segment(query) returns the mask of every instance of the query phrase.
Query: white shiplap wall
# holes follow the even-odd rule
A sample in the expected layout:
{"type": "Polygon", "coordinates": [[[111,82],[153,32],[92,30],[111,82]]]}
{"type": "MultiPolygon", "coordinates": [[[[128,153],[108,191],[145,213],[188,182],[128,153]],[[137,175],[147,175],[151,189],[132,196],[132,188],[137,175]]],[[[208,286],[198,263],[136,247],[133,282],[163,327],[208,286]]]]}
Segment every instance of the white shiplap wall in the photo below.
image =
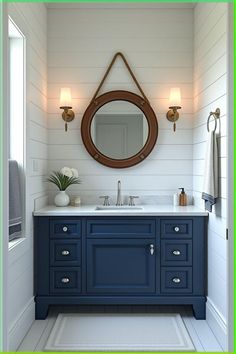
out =
{"type": "MultiPolygon", "coordinates": [[[[64,166],[77,167],[83,183],[69,190],[73,193],[79,193],[82,197],[97,196],[106,193],[115,196],[117,180],[121,178],[123,194],[154,195],[172,195],[178,187],[184,186],[188,191],[192,191],[192,97],[193,9],[138,9],[132,8],[123,8],[70,9],[48,9],[48,87],[49,171],[56,170],[64,166]],[[83,146],[80,133],[80,125],[83,114],[102,78],[105,71],[113,56],[117,51],[121,51],[126,57],[130,65],[156,113],[160,128],[158,140],[153,152],[142,164],[126,169],[112,169],[102,166],[92,159],[83,146]],[[173,133],[172,124],[166,120],[165,115],[168,109],[168,98],[170,88],[177,85],[182,89],[182,107],[176,133],[173,133]],[[64,127],[59,106],[60,87],[71,87],[73,99],[73,106],[76,116],[74,121],[69,124],[68,132],[64,133],[64,127]]],[[[118,61],[110,75],[103,91],[114,89],[127,89],[138,93],[122,62],[118,61]]],[[[49,186],[50,191],[54,194],[53,186],[49,186]]]]}
{"type": "Polygon", "coordinates": [[[33,219],[32,215],[35,200],[46,195],[47,186],[44,182],[47,171],[47,75],[47,14],[45,4],[36,3],[10,3],[8,9],[8,13],[26,37],[26,149],[26,157],[25,161],[26,183],[25,198],[26,202],[25,225],[25,239],[20,243],[11,248],[9,252],[8,283],[8,313],[9,347],[9,351],[15,351],[20,342],[26,333],[34,318],[33,282],[33,219]]]}
{"type": "Polygon", "coordinates": [[[219,176],[220,196],[217,202],[209,216],[208,237],[208,294],[207,319],[217,337],[220,341],[224,349],[226,349],[226,336],[225,336],[227,316],[227,243],[226,238],[227,216],[227,133],[227,31],[227,4],[221,3],[206,3],[202,4],[197,4],[195,8],[194,24],[194,118],[193,141],[193,192],[195,203],[203,209],[203,203],[201,197],[204,169],[204,159],[207,136],[206,122],[210,111],[214,111],[218,106],[221,111],[220,121],[218,123],[217,137],[219,152],[219,176]]]}

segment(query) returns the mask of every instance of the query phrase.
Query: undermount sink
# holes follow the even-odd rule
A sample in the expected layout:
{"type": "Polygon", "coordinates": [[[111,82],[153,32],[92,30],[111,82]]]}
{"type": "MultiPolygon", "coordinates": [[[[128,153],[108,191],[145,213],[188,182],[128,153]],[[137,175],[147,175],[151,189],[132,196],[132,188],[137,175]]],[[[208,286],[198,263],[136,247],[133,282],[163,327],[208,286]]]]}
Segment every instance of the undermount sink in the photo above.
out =
{"type": "Polygon", "coordinates": [[[94,209],[96,210],[100,210],[100,211],[104,210],[109,211],[109,210],[114,211],[120,210],[121,211],[126,210],[130,211],[135,210],[143,210],[143,207],[139,206],[130,206],[126,205],[118,206],[113,205],[115,206],[98,206],[94,209]]]}

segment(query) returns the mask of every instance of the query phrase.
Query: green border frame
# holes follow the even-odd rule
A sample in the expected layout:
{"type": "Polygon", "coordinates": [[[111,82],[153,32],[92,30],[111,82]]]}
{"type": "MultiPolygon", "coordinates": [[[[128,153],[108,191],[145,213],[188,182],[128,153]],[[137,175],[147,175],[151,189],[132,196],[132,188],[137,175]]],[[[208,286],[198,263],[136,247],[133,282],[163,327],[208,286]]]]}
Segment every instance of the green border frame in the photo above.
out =
{"type": "Polygon", "coordinates": [[[3,98],[2,100],[3,94],[3,62],[2,58],[3,48],[3,7],[1,2],[0,4],[0,351],[4,350],[3,349],[3,319],[2,315],[3,311],[3,298],[2,294],[3,286],[3,212],[2,214],[3,208],[3,152],[3,98]]]}
{"type": "MultiPolygon", "coordinates": [[[[233,3],[234,21],[234,29],[233,33],[234,41],[234,48],[233,52],[234,62],[234,103],[236,99],[235,67],[236,49],[235,43],[236,33],[236,8],[234,0],[196,0],[198,1],[190,0],[149,0],[111,0],[107,1],[101,0],[70,0],[66,1],[60,0],[44,0],[40,1],[36,0],[17,0],[13,1],[9,0],[0,0],[0,352],[3,352],[3,331],[4,325],[2,317],[3,305],[3,298],[2,294],[4,285],[3,282],[3,235],[3,208],[4,210],[3,197],[4,188],[3,181],[3,158],[4,154],[3,137],[3,82],[3,28],[3,2],[38,2],[45,3],[43,2],[52,3],[56,2],[59,3],[67,2],[74,3],[139,3],[156,3],[160,2],[181,3],[211,2],[228,3],[233,3]]],[[[235,302],[234,305],[234,352],[236,349],[236,313],[235,302]]],[[[236,262],[234,256],[234,274],[233,278],[234,284],[234,299],[236,294],[235,288],[236,280],[236,262]]],[[[235,230],[236,212],[235,207],[233,212],[234,218],[234,237],[236,234],[235,230]]],[[[235,113],[233,117],[234,122],[233,127],[235,137],[236,134],[236,130],[235,113]]],[[[236,183],[234,178],[233,192],[234,200],[235,202],[235,191],[236,183]]],[[[236,166],[233,159],[232,164],[233,162],[234,177],[236,174],[236,166]]],[[[234,141],[234,149],[233,154],[236,155],[236,145],[234,141]]],[[[236,242],[234,242],[234,255],[236,250],[236,242]]],[[[87,354],[90,352],[80,352],[80,354],[87,354]]],[[[112,354],[116,354],[119,352],[112,352],[112,354]]],[[[94,352],[94,354],[98,354],[98,352],[94,352]]]]}

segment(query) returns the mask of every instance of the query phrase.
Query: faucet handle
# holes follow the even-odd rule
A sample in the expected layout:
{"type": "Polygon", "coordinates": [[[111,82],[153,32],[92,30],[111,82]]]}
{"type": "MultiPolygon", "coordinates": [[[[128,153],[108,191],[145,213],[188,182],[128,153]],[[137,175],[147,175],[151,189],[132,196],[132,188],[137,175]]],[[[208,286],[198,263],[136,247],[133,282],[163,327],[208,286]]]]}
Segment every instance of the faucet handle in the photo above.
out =
{"type": "Polygon", "coordinates": [[[131,206],[135,206],[134,200],[135,198],[139,198],[139,196],[131,196],[133,195],[129,196],[129,201],[128,205],[131,206]]]}
{"type": "Polygon", "coordinates": [[[110,197],[106,195],[107,196],[101,196],[98,198],[104,198],[103,206],[109,206],[110,204],[109,199],[110,197]]]}

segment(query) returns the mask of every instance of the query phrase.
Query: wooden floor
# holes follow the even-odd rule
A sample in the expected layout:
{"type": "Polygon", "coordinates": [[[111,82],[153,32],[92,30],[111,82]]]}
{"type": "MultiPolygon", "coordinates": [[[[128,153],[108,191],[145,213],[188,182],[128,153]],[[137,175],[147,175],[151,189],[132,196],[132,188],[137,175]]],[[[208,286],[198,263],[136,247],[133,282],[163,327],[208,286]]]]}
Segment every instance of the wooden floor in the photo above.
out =
{"type": "Polygon", "coordinates": [[[191,307],[169,306],[170,307],[160,306],[105,306],[94,306],[72,307],[52,307],[46,320],[35,320],[29,331],[23,340],[17,351],[22,352],[38,352],[43,351],[46,342],[56,320],[58,313],[92,313],[90,312],[102,313],[106,312],[113,313],[162,313],[180,313],[197,352],[221,352],[223,351],[216,338],[205,320],[195,320],[192,314],[191,307]]]}

